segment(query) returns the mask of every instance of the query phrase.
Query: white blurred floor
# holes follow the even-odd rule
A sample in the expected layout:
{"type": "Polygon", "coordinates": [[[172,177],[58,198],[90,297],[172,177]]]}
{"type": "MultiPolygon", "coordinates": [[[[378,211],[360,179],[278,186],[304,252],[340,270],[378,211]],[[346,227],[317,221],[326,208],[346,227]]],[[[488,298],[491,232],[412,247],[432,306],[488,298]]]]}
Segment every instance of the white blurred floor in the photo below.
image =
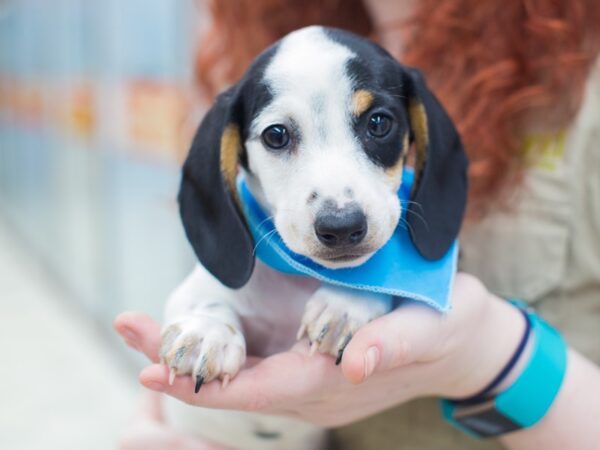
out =
{"type": "Polygon", "coordinates": [[[133,410],[139,392],[135,374],[126,369],[109,345],[108,340],[73,304],[49,277],[32,256],[24,251],[0,220],[0,345],[2,349],[0,367],[0,450],[108,450],[117,448],[117,440],[133,410]]]}

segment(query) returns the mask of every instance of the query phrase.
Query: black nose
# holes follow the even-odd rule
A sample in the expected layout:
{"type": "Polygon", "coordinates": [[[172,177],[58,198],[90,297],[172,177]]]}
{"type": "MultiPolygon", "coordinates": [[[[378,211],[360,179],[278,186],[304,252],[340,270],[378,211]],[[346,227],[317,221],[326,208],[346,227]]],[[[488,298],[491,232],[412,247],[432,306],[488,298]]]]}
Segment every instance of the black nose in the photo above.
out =
{"type": "Polygon", "coordinates": [[[365,214],[357,207],[352,206],[340,209],[329,209],[318,214],[314,224],[316,234],[320,242],[329,247],[339,247],[356,245],[363,240],[367,232],[367,222],[365,214]]]}

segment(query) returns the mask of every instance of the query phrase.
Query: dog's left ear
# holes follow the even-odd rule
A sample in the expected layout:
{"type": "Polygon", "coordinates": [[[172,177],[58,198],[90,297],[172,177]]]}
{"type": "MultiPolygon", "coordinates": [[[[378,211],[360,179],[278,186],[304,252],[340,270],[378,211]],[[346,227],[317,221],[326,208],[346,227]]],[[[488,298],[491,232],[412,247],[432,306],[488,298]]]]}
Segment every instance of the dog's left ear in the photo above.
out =
{"type": "Polygon", "coordinates": [[[430,260],[439,259],[445,254],[458,235],[464,214],[467,198],[467,174],[468,162],[458,133],[446,112],[428,88],[421,73],[415,69],[403,67],[405,91],[407,95],[409,118],[416,148],[415,183],[406,219],[408,223],[412,240],[421,255],[430,260]]]}

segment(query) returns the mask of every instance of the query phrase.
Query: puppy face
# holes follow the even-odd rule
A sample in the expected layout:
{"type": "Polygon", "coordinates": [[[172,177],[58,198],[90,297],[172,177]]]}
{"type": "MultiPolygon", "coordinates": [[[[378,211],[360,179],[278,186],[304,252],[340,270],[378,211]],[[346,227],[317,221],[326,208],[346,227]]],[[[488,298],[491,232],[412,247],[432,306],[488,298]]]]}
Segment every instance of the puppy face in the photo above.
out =
{"type": "Polygon", "coordinates": [[[319,27],[309,27],[290,34],[258,56],[241,80],[218,97],[198,128],[185,163],[179,195],[180,212],[186,233],[201,263],[225,285],[237,289],[246,283],[253,271],[255,244],[239,203],[235,180],[239,166],[246,171],[249,186],[255,196],[269,212],[281,237],[289,248],[327,267],[335,268],[360,265],[389,239],[397,225],[402,208],[397,197],[405,157],[410,141],[415,143],[415,181],[405,220],[414,246],[425,259],[436,260],[445,254],[458,234],[465,206],[467,189],[466,177],[467,161],[456,129],[418,71],[400,64],[376,44],[347,32],[319,27]]]}
{"type": "Polygon", "coordinates": [[[293,33],[284,39],[264,69],[261,81],[270,94],[269,100],[249,124],[245,144],[247,155],[250,187],[273,217],[276,228],[287,246],[295,252],[306,256],[327,267],[335,268],[360,265],[390,238],[399,221],[401,209],[397,194],[401,178],[403,157],[408,147],[409,129],[405,109],[379,76],[348,47],[337,41],[321,28],[313,27],[293,33]]]}

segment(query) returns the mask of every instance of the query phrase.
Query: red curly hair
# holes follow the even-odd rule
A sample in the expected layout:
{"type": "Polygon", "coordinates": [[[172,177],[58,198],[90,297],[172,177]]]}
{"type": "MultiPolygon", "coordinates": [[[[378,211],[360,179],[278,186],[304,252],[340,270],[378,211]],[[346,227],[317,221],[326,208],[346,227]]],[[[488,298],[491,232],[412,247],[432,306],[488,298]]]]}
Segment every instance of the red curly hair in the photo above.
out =
{"type": "Polygon", "coordinates": [[[312,24],[318,24],[343,28],[376,40],[390,28],[401,27],[407,36],[402,57],[403,63],[420,68],[458,127],[470,159],[470,212],[482,212],[511,187],[517,186],[524,169],[523,139],[531,131],[557,131],[567,126],[579,107],[587,75],[600,49],[600,5],[594,0],[419,0],[411,18],[400,23],[384,24],[376,31],[362,0],[250,0],[224,1],[211,0],[209,5],[213,20],[198,51],[196,63],[197,80],[204,93],[213,96],[226,85],[238,79],[252,59],[263,49],[292,30],[312,24]]]}

